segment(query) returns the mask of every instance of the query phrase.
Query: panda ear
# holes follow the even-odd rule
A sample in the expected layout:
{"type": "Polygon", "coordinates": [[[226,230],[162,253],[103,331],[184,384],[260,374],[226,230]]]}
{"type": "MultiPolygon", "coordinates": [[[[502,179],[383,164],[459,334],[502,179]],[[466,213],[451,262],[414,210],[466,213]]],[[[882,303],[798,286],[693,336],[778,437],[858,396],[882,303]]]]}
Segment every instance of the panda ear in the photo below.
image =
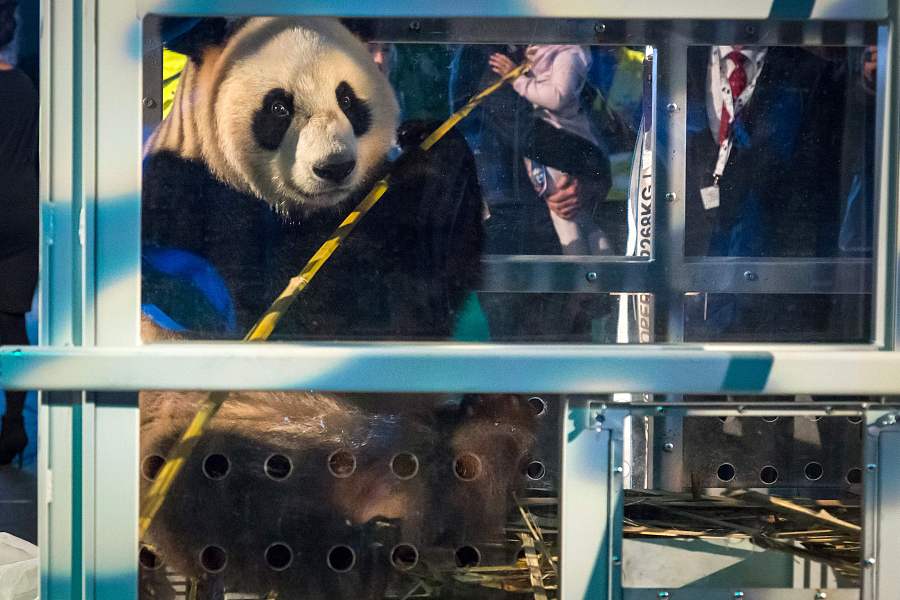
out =
{"type": "Polygon", "coordinates": [[[163,44],[168,49],[186,55],[196,62],[200,61],[203,53],[207,48],[224,44],[233,29],[225,18],[219,17],[215,18],[166,18],[162,20],[160,32],[163,44]]]}

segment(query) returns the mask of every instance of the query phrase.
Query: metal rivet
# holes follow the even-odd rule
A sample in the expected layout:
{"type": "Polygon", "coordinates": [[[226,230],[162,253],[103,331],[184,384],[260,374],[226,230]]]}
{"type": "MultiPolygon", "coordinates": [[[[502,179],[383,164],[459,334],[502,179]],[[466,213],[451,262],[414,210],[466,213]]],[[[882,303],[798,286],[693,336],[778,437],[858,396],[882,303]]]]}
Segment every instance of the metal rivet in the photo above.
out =
{"type": "Polygon", "coordinates": [[[739,414],[740,413],[744,413],[745,411],[745,407],[743,406],[738,406],[737,410],[739,414]]]}
{"type": "Polygon", "coordinates": [[[670,596],[669,592],[665,591],[659,591],[657,595],[658,598],[663,599],[669,598],[670,596]]]}
{"type": "Polygon", "coordinates": [[[832,414],[834,409],[833,408],[832,406],[826,406],[825,409],[824,408],[826,414],[832,414]]]}
{"type": "Polygon", "coordinates": [[[586,279],[589,281],[594,281],[598,279],[598,273],[593,271],[586,273],[586,279]]]}
{"type": "Polygon", "coordinates": [[[873,463],[871,463],[866,465],[866,470],[870,472],[873,472],[877,470],[877,465],[873,463]]]}
{"type": "Polygon", "coordinates": [[[670,442],[666,442],[663,446],[663,450],[666,452],[672,452],[674,449],[674,443],[670,442]]]}
{"type": "Polygon", "coordinates": [[[876,559],[873,557],[869,557],[864,560],[864,566],[869,567],[874,566],[876,563],[876,559]]]}
{"type": "Polygon", "coordinates": [[[142,101],[142,105],[146,108],[152,108],[156,106],[156,102],[153,98],[149,97],[144,97],[142,101]]]}
{"type": "Polygon", "coordinates": [[[665,194],[665,199],[670,202],[673,202],[677,200],[677,194],[673,192],[669,192],[665,194]]]}
{"type": "Polygon", "coordinates": [[[744,596],[744,592],[740,591],[737,591],[733,593],[734,598],[743,598],[744,596]]]}
{"type": "Polygon", "coordinates": [[[677,111],[679,107],[676,103],[669,103],[666,108],[669,113],[673,113],[677,111]]]}
{"type": "Polygon", "coordinates": [[[827,600],[827,593],[823,591],[817,591],[815,595],[815,600],[827,600]]]}
{"type": "Polygon", "coordinates": [[[612,559],[613,564],[618,566],[619,565],[623,564],[622,563],[621,557],[617,556],[613,556],[612,559]]]}
{"type": "Polygon", "coordinates": [[[421,27],[421,25],[419,21],[412,21],[409,25],[409,29],[412,31],[420,31],[421,27]]]}
{"type": "Polygon", "coordinates": [[[621,466],[617,466],[615,469],[615,473],[620,474],[622,474],[624,471],[624,467],[621,466]]]}
{"type": "Polygon", "coordinates": [[[756,273],[748,270],[744,272],[743,276],[744,276],[745,280],[750,281],[756,281],[758,277],[756,273]]]}
{"type": "Polygon", "coordinates": [[[606,31],[606,25],[603,23],[597,23],[594,25],[594,29],[595,33],[602,33],[606,31]]]}

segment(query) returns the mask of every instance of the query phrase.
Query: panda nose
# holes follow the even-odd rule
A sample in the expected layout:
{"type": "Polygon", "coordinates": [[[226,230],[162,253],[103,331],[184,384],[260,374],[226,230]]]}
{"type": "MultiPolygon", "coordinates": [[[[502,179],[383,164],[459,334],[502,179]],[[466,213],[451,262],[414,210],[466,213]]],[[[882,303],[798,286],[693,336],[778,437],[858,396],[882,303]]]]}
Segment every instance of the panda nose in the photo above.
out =
{"type": "Polygon", "coordinates": [[[346,178],[355,167],[355,161],[351,161],[331,162],[327,162],[313,167],[313,172],[320,178],[337,183],[346,178]]]}

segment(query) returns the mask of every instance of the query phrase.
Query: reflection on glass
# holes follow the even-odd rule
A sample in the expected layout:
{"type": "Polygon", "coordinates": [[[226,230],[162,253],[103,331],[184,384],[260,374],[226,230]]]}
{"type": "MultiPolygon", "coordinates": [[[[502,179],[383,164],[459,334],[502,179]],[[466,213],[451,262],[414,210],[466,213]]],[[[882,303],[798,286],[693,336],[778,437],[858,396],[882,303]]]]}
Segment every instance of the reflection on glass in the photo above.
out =
{"type": "Polygon", "coordinates": [[[868,342],[871,338],[871,290],[874,199],[875,47],[687,46],[687,111],[669,113],[656,88],[676,92],[668,81],[654,79],[657,51],[650,47],[551,44],[400,43],[382,40],[378,20],[352,20],[352,31],[332,19],[150,19],[162,43],[147,45],[146,80],[160,83],[162,111],[145,110],[142,237],[143,317],[169,333],[145,339],[241,339],[292,281],[303,288],[292,306],[282,305],[271,339],[476,341],[626,343],[717,341],[868,342]],[[685,198],[669,192],[664,203],[654,200],[655,139],[678,145],[680,123],[686,125],[685,198]],[[380,177],[391,174],[384,192],[330,255],[315,254],[380,177]],[[779,322],[769,317],[786,282],[803,317],[779,322]],[[756,287],[742,290],[724,259],[762,260],[762,278],[751,265],[738,272],[756,287]],[[696,296],[704,298],[703,318],[696,316],[696,296]],[[666,228],[665,245],[656,244],[659,226],[666,228]],[[451,126],[428,138],[449,117],[451,126]],[[654,105],[667,117],[654,119],[654,105]]]}

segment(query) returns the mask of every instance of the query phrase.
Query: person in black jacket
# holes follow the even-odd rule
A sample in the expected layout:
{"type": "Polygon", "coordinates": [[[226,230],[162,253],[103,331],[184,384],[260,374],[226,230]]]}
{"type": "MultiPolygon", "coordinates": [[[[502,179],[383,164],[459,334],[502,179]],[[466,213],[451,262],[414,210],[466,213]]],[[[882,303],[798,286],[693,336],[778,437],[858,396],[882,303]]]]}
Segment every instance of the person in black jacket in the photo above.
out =
{"type": "MultiPolygon", "coordinates": [[[[23,72],[0,60],[0,295],[0,345],[28,345],[25,324],[25,313],[29,311],[36,285],[38,272],[38,201],[37,152],[38,99],[33,83],[23,72]]],[[[6,408],[0,431],[0,465],[8,464],[18,455],[20,460],[28,441],[22,416],[26,393],[6,391],[6,408]]],[[[9,45],[15,34],[16,0],[0,0],[0,50],[9,45]]]]}

